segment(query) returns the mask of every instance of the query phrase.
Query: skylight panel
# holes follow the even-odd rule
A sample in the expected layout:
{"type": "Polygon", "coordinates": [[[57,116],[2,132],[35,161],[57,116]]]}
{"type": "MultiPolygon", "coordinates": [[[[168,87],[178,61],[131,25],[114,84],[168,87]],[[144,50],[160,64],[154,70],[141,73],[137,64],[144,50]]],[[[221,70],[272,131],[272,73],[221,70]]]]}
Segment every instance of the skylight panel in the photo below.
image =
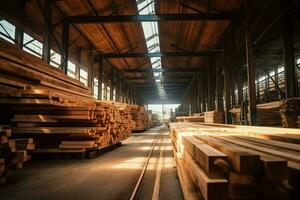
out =
{"type": "MultiPolygon", "coordinates": [[[[146,42],[148,53],[159,53],[160,51],[160,46],[158,30],[158,23],[156,22],[141,22],[146,42]]],[[[138,9],[139,15],[154,15],[155,13],[155,0],[136,0],[138,9]]],[[[161,69],[161,59],[158,55],[158,57],[152,57],[150,58],[152,69],[161,69]]],[[[162,77],[162,73],[160,72],[154,72],[153,75],[156,83],[158,87],[161,86],[162,77]]],[[[165,94],[165,91],[163,87],[161,89],[165,94]]]]}

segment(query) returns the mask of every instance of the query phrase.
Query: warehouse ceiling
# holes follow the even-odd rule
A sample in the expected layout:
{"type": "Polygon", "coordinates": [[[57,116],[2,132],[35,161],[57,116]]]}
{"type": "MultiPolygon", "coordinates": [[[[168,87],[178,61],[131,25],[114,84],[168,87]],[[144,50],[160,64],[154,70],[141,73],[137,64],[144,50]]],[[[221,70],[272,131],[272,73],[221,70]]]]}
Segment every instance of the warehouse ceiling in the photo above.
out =
{"type": "MultiPolygon", "coordinates": [[[[92,45],[97,55],[104,57],[104,64],[107,68],[112,67],[116,68],[121,72],[124,79],[129,82],[131,86],[136,87],[138,92],[148,100],[180,100],[186,89],[196,74],[206,75],[206,64],[210,56],[221,52],[223,49],[218,49],[218,45],[222,36],[238,12],[242,4],[242,0],[66,0],[60,1],[53,1],[56,7],[62,11],[66,17],[72,17],[73,26],[79,30],[92,45]],[[149,18],[142,18],[145,14],[149,18]]],[[[70,40],[78,38],[70,31],[71,35],[70,40]]],[[[31,9],[32,19],[37,18],[31,9]]],[[[53,16],[56,21],[60,21],[57,16],[53,16]]]]}

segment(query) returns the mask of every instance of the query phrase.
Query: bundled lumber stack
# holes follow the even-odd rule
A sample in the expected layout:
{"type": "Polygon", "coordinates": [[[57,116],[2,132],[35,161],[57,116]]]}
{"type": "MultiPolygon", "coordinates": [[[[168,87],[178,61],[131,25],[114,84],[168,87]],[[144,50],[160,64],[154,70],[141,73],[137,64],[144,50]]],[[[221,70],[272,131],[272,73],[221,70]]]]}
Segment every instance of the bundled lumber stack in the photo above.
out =
{"type": "Polygon", "coordinates": [[[184,194],[186,196],[198,194],[205,200],[216,199],[300,199],[300,135],[298,129],[287,129],[279,128],[239,126],[218,124],[211,124],[211,125],[187,122],[170,123],[170,136],[172,140],[178,166],[179,174],[186,174],[185,179],[182,181],[184,194]]]}
{"type": "Polygon", "coordinates": [[[204,115],[204,122],[207,123],[224,123],[224,117],[223,112],[219,111],[211,111],[209,112],[205,112],[204,115]]]}
{"type": "Polygon", "coordinates": [[[157,114],[152,114],[151,119],[152,126],[160,126],[161,125],[161,121],[159,119],[159,115],[157,114]]]}
{"type": "Polygon", "coordinates": [[[23,163],[26,161],[30,160],[30,156],[27,154],[27,150],[33,150],[35,147],[31,138],[19,139],[11,139],[11,129],[7,126],[2,126],[1,124],[0,129],[0,135],[1,139],[0,144],[0,185],[5,183],[7,182],[7,178],[12,174],[12,170],[17,169],[22,169],[23,167],[23,163]]]}
{"type": "Polygon", "coordinates": [[[132,120],[136,121],[135,122],[135,128],[132,130],[137,131],[143,131],[149,129],[151,127],[151,123],[148,112],[144,106],[135,105],[131,105],[131,110],[132,120]]]}
{"type": "MultiPolygon", "coordinates": [[[[274,101],[276,102],[271,102],[257,105],[257,125],[260,126],[281,126],[281,117],[279,113],[279,109],[280,101],[274,101]]],[[[240,124],[240,108],[235,108],[231,110],[230,111],[232,115],[234,124],[240,124]]]]}
{"type": "Polygon", "coordinates": [[[34,138],[37,148],[32,152],[37,153],[54,153],[85,152],[89,150],[101,149],[120,142],[130,136],[131,130],[131,118],[130,107],[126,104],[119,104],[111,102],[97,102],[90,94],[90,89],[77,80],[70,78],[57,69],[45,64],[39,59],[25,52],[13,45],[0,42],[0,96],[1,120],[13,125],[12,130],[14,138],[34,138]]]}
{"type": "Polygon", "coordinates": [[[282,119],[282,123],[283,127],[294,128],[295,128],[299,127],[299,123],[297,123],[298,119],[298,116],[300,116],[300,98],[291,98],[289,99],[285,99],[281,101],[280,108],[280,114],[282,119]]]}
{"type": "Polygon", "coordinates": [[[120,142],[130,136],[131,130],[131,118],[128,106],[109,102],[97,102],[95,108],[92,109],[88,107],[44,106],[14,106],[12,109],[15,114],[11,121],[14,126],[13,131],[15,137],[31,137],[35,139],[37,147],[35,152],[39,153],[54,152],[83,152],[94,149],[101,149],[120,142]]]}
{"type": "Polygon", "coordinates": [[[200,116],[177,116],[176,119],[177,122],[204,122],[204,115],[200,116]]]}
{"type": "Polygon", "coordinates": [[[93,98],[90,94],[90,89],[78,81],[67,76],[57,69],[46,64],[39,59],[25,52],[14,45],[6,43],[0,42],[0,98],[0,104],[8,104],[49,105],[78,106],[89,106],[93,105],[93,98]]]}

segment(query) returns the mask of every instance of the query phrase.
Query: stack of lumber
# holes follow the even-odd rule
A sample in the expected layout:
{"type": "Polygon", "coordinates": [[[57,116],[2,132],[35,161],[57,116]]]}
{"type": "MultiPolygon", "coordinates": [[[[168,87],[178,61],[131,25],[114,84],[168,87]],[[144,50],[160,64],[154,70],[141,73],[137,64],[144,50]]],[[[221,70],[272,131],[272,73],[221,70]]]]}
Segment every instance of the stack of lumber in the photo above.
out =
{"type": "Polygon", "coordinates": [[[12,107],[14,115],[10,122],[14,125],[13,129],[14,137],[32,137],[36,141],[37,149],[34,151],[38,153],[55,152],[84,152],[90,150],[102,149],[110,145],[116,144],[129,137],[131,132],[131,117],[128,106],[111,102],[97,102],[96,107],[92,109],[88,107],[53,106],[16,106],[12,107]]]}
{"type": "Polygon", "coordinates": [[[201,116],[177,116],[176,119],[177,122],[204,122],[204,114],[201,116]]]}
{"type": "Polygon", "coordinates": [[[85,152],[89,150],[101,149],[120,142],[130,136],[131,130],[131,118],[130,107],[126,104],[96,101],[90,94],[90,89],[77,80],[70,78],[57,69],[50,66],[44,63],[39,59],[25,52],[13,45],[0,42],[0,106],[1,110],[0,115],[0,121],[13,124],[12,131],[14,138],[34,138],[37,147],[33,153],[54,153],[85,152]]]}
{"type": "Polygon", "coordinates": [[[8,178],[12,173],[12,170],[17,169],[22,169],[23,167],[23,163],[26,161],[30,160],[30,156],[28,155],[27,154],[27,150],[31,150],[35,147],[31,138],[19,139],[11,139],[11,129],[7,126],[0,126],[0,135],[1,139],[0,144],[0,185],[6,183],[8,178]]]}
{"type": "Polygon", "coordinates": [[[161,125],[161,121],[159,119],[159,115],[157,114],[152,114],[151,119],[152,126],[160,126],[161,125]]]}
{"type": "Polygon", "coordinates": [[[282,123],[283,127],[294,128],[295,128],[299,127],[299,123],[298,116],[300,116],[300,98],[288,98],[290,99],[285,99],[281,101],[280,108],[280,114],[282,119],[282,123]]]}
{"type": "Polygon", "coordinates": [[[224,117],[223,112],[219,111],[208,111],[210,112],[205,112],[204,115],[204,122],[207,123],[224,123],[224,117]]]}
{"type": "Polygon", "coordinates": [[[0,42],[0,98],[0,103],[5,104],[24,104],[33,105],[31,104],[50,105],[77,106],[92,106],[94,101],[92,96],[90,94],[90,89],[78,81],[67,76],[57,69],[44,63],[40,59],[25,52],[14,45],[7,43],[0,42]]]}
{"type": "Polygon", "coordinates": [[[184,196],[199,195],[205,200],[217,199],[300,199],[300,135],[298,129],[286,129],[280,128],[240,126],[219,124],[203,124],[188,122],[179,122],[177,123],[170,123],[170,136],[172,140],[179,175],[186,174],[186,176],[180,176],[183,189],[184,196]]]}
{"type": "Polygon", "coordinates": [[[133,131],[143,131],[149,129],[151,127],[151,123],[148,112],[144,106],[135,105],[131,105],[131,112],[132,120],[136,121],[135,122],[135,129],[134,127],[133,131]]]}
{"type": "MultiPolygon", "coordinates": [[[[255,125],[262,126],[281,126],[281,117],[279,113],[279,109],[280,101],[274,101],[276,102],[271,102],[257,105],[257,124],[255,125]]],[[[234,124],[240,124],[240,108],[234,108],[231,110],[230,111],[232,115],[234,124]]]]}

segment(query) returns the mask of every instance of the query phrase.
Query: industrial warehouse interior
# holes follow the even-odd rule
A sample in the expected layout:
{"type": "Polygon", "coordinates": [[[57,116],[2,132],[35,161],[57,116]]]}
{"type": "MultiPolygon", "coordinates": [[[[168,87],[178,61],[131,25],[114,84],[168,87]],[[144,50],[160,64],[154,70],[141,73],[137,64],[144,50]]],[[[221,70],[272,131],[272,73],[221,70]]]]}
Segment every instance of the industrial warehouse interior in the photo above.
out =
{"type": "Polygon", "coordinates": [[[300,0],[10,0],[1,2],[0,11],[0,200],[194,200],[300,200],[300,0]]]}

